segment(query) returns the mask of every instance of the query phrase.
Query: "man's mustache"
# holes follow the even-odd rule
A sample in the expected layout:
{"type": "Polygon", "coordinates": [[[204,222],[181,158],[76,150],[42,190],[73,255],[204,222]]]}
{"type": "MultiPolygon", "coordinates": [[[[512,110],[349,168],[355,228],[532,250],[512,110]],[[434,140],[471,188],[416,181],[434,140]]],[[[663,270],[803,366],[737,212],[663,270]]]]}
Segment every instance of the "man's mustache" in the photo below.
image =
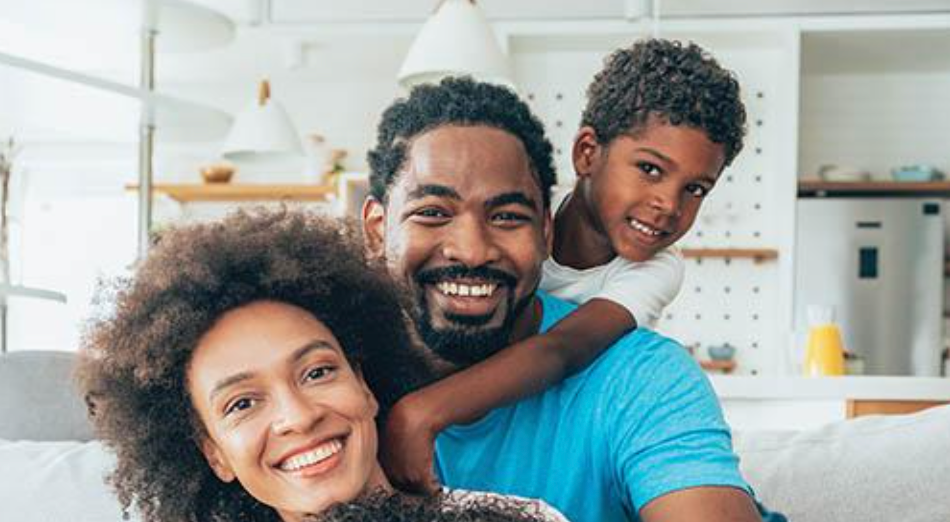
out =
{"type": "Polygon", "coordinates": [[[469,267],[462,265],[451,265],[453,266],[438,267],[419,271],[414,278],[419,285],[434,284],[447,280],[454,279],[469,279],[489,281],[510,287],[514,287],[517,283],[516,277],[502,270],[487,266],[469,267]]]}

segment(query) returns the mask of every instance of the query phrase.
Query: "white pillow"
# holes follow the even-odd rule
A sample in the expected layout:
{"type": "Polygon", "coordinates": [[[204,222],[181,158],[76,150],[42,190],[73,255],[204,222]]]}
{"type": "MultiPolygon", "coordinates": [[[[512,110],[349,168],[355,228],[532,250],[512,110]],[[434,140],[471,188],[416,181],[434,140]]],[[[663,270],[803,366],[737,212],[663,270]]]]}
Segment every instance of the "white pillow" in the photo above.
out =
{"type": "MultiPolygon", "coordinates": [[[[98,442],[45,442],[0,440],[0,521],[25,522],[122,522],[122,516],[118,501],[104,479],[114,466],[115,458],[98,442]]],[[[132,512],[132,521],[138,518],[132,512]]]]}
{"type": "Polygon", "coordinates": [[[799,432],[753,432],[737,433],[734,440],[742,471],[764,505],[785,515],[793,522],[921,522],[950,521],[950,405],[908,415],[874,416],[833,423],[821,428],[799,432]]]}

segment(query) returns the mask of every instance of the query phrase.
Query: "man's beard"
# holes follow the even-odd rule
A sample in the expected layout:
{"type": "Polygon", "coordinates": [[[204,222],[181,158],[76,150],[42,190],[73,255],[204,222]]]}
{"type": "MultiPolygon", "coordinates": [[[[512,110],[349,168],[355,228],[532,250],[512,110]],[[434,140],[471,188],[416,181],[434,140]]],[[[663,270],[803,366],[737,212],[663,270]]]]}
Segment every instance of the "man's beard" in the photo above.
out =
{"type": "Polygon", "coordinates": [[[430,350],[442,359],[460,368],[468,367],[485,359],[510,344],[511,332],[517,319],[532,300],[533,291],[516,302],[514,290],[518,280],[506,272],[487,267],[468,268],[461,266],[453,266],[420,271],[416,276],[415,309],[414,317],[419,335],[430,350]],[[441,328],[434,327],[425,287],[452,278],[487,280],[509,289],[506,300],[505,316],[501,325],[494,327],[483,326],[492,320],[493,315],[473,316],[450,314],[443,315],[452,325],[441,328]]]}

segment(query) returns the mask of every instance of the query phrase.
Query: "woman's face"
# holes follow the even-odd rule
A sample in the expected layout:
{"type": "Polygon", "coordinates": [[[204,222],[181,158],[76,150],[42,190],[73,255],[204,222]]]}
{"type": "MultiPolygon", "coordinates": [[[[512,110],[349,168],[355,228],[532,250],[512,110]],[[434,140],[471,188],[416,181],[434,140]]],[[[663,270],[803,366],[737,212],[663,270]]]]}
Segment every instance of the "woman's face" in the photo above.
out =
{"type": "Polygon", "coordinates": [[[277,510],[285,521],[299,520],[303,514],[320,512],[333,504],[348,501],[370,488],[389,487],[377,460],[377,435],[374,419],[379,407],[359,374],[349,365],[334,335],[325,325],[302,308],[277,302],[263,301],[249,304],[225,313],[200,340],[187,370],[187,385],[193,404],[208,433],[201,448],[216,475],[226,483],[236,479],[253,497],[277,510]]]}

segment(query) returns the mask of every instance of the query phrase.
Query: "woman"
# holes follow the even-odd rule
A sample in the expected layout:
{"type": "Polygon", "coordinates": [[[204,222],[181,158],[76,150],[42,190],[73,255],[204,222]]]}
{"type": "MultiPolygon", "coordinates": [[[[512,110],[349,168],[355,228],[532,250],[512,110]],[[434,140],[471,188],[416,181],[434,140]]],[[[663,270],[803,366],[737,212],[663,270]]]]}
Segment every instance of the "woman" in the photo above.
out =
{"type": "MultiPolygon", "coordinates": [[[[176,229],[164,235],[132,279],[117,282],[115,311],[92,325],[79,372],[80,382],[95,406],[94,421],[102,439],[116,451],[118,463],[111,481],[126,512],[134,505],[145,522],[261,520],[297,521],[321,514],[340,513],[334,506],[368,498],[394,496],[378,462],[376,418],[382,402],[384,409],[417,381],[412,369],[424,363],[414,358],[401,309],[401,298],[380,267],[368,267],[354,229],[331,220],[283,210],[236,214],[221,222],[176,229]]],[[[552,520],[537,503],[506,499],[499,508],[485,508],[500,517],[486,520],[552,520]]],[[[402,502],[408,506],[436,506],[437,513],[463,513],[481,504],[465,495],[447,494],[433,500],[402,502]]]]}

